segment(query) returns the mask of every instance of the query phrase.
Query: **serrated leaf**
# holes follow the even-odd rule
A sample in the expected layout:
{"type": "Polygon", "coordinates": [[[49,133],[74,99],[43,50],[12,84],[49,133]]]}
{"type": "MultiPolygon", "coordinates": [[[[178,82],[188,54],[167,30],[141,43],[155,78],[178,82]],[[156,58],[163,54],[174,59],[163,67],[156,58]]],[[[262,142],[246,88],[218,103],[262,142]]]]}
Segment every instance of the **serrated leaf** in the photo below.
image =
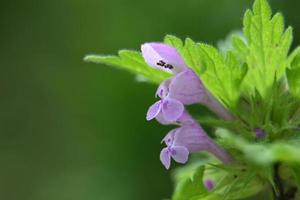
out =
{"type": "Polygon", "coordinates": [[[175,36],[171,35],[166,35],[164,38],[164,43],[170,45],[174,47],[178,50],[182,49],[183,47],[183,43],[181,39],[175,36]]]}
{"type": "Polygon", "coordinates": [[[247,40],[248,52],[247,56],[245,57],[245,61],[248,65],[249,71],[245,79],[246,89],[250,89],[247,86],[251,86],[252,93],[256,88],[261,95],[265,97],[272,86],[276,76],[277,80],[280,80],[284,74],[285,70],[288,65],[287,58],[288,53],[292,40],[292,29],[290,28],[284,31],[284,24],[282,15],[278,13],[273,16],[267,0],[256,0],[253,7],[253,11],[247,10],[244,16],[244,26],[243,31],[247,40]]]}
{"type": "Polygon", "coordinates": [[[204,187],[202,183],[203,173],[204,168],[203,164],[205,163],[199,163],[201,164],[196,164],[189,166],[187,166],[177,171],[175,175],[176,184],[174,193],[173,194],[172,200],[196,200],[200,199],[199,197],[204,195],[208,193],[206,189],[204,187]]]}
{"type": "Polygon", "coordinates": [[[217,49],[212,46],[205,44],[198,44],[199,50],[202,60],[203,64],[206,68],[205,67],[205,72],[201,76],[201,78],[210,91],[224,102],[228,106],[235,107],[237,101],[240,95],[240,86],[247,71],[247,67],[245,66],[241,67],[240,64],[235,56],[232,52],[228,52],[225,59],[221,53],[219,53],[217,49]]]}
{"type": "Polygon", "coordinates": [[[298,66],[300,64],[300,47],[297,47],[297,48],[293,50],[293,52],[289,55],[288,60],[288,64],[289,64],[288,68],[291,68],[291,65],[296,66],[298,66]],[[297,57],[299,58],[296,58],[297,57]],[[296,61],[298,62],[295,62],[296,61]],[[299,61],[299,64],[298,63],[299,61]]]}
{"type": "Polygon", "coordinates": [[[202,73],[203,73],[205,69],[203,65],[201,56],[199,50],[196,43],[191,39],[190,38],[186,38],[185,43],[183,48],[180,52],[186,62],[190,68],[194,70],[200,77],[202,73]]]}
{"type": "Polygon", "coordinates": [[[89,55],[84,58],[84,61],[104,64],[116,67],[120,69],[124,69],[138,75],[140,75],[150,82],[156,83],[157,84],[171,76],[165,72],[160,71],[152,68],[147,65],[144,60],[142,56],[139,52],[128,50],[122,50],[120,51],[119,52],[119,56],[111,56],[93,55],[89,55]]]}
{"type": "Polygon", "coordinates": [[[245,39],[240,36],[236,35],[232,37],[232,41],[230,42],[232,42],[233,50],[235,53],[237,57],[241,63],[245,63],[248,52],[248,48],[244,40],[245,39]]]}

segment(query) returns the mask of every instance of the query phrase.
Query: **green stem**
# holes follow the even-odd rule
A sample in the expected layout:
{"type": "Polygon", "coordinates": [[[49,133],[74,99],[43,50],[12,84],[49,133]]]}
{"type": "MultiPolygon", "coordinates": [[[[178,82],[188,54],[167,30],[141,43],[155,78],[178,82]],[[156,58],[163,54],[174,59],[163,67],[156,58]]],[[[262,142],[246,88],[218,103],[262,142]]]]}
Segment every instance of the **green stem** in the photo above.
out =
{"type": "Polygon", "coordinates": [[[279,175],[279,168],[280,164],[279,163],[275,163],[274,168],[274,180],[276,185],[278,189],[278,194],[276,195],[275,191],[274,193],[275,199],[278,200],[289,200],[285,197],[283,184],[282,182],[279,175]]]}

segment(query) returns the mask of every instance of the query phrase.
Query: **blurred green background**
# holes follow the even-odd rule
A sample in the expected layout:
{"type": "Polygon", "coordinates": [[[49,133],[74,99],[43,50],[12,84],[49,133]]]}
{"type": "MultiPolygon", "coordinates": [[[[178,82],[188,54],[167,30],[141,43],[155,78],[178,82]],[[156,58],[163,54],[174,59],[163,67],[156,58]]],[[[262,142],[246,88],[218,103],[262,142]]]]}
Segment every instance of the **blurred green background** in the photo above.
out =
{"type": "MultiPolygon", "coordinates": [[[[168,32],[183,38],[188,36],[196,40],[215,44],[217,40],[225,37],[228,32],[241,27],[243,13],[253,2],[249,0],[153,0],[149,1],[137,0],[39,0],[15,1],[1,1],[0,14],[0,46],[0,64],[1,68],[0,81],[0,199],[7,200],[145,200],[157,200],[170,197],[173,185],[170,176],[170,172],[165,170],[159,161],[159,153],[161,149],[160,140],[170,128],[161,126],[157,122],[146,123],[145,112],[154,99],[155,85],[134,82],[134,77],[126,72],[103,66],[82,62],[84,55],[92,53],[114,54],[120,48],[138,49],[141,43],[148,41],[160,41],[168,32]]],[[[300,23],[299,10],[300,2],[295,0],[272,0],[273,9],[283,11],[287,24],[293,24],[296,44],[300,44],[300,23]]]]}

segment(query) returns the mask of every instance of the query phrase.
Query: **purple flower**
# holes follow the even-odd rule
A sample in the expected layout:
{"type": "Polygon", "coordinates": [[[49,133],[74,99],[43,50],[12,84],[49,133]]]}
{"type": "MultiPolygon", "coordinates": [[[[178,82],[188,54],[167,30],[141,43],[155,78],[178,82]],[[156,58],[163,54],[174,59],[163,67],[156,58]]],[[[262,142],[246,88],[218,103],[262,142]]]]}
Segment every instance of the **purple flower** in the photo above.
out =
{"type": "Polygon", "coordinates": [[[200,80],[195,73],[191,70],[186,70],[181,72],[174,77],[165,81],[161,83],[155,95],[158,96],[162,99],[152,105],[148,110],[146,119],[150,120],[156,117],[160,118],[164,121],[169,122],[174,122],[180,118],[183,113],[184,109],[184,105],[188,105],[203,101],[202,99],[205,97],[205,91],[203,86],[200,80]]]}
{"type": "Polygon", "coordinates": [[[213,190],[215,186],[215,184],[213,180],[209,179],[208,179],[204,181],[203,184],[204,186],[209,192],[213,190]]]}
{"type": "Polygon", "coordinates": [[[207,151],[213,154],[218,158],[225,163],[228,163],[232,161],[232,158],[222,149],[209,138],[205,132],[201,127],[201,126],[196,123],[191,123],[193,124],[188,124],[172,130],[166,135],[162,142],[166,143],[167,147],[163,148],[160,154],[160,160],[167,169],[171,168],[170,167],[172,157],[176,162],[181,163],[186,163],[188,159],[189,153],[192,153],[202,151],[207,151]]]}
{"type": "Polygon", "coordinates": [[[180,72],[183,71],[188,68],[184,61],[176,49],[168,45],[162,43],[158,43],[152,42],[154,43],[146,43],[141,46],[141,48],[142,54],[146,63],[152,67],[171,73],[175,74],[180,72]]]}
{"type": "Polygon", "coordinates": [[[189,105],[193,104],[198,103],[205,105],[213,111],[220,117],[226,120],[230,120],[233,118],[228,111],[208,92],[199,78],[191,69],[187,69],[175,75],[176,76],[161,83],[156,92],[156,96],[160,97],[161,99],[152,105],[148,110],[146,119],[149,120],[156,118],[159,122],[163,121],[172,123],[180,118],[183,112],[184,105],[189,105]]]}
{"type": "Polygon", "coordinates": [[[257,128],[253,131],[255,131],[256,138],[261,139],[265,138],[266,134],[264,130],[260,128],[257,128]]]}
{"type": "Polygon", "coordinates": [[[217,99],[213,97],[205,87],[202,82],[192,69],[187,66],[182,58],[175,48],[162,43],[144,43],[141,48],[143,57],[147,64],[154,68],[175,74],[175,76],[161,83],[155,95],[158,96],[162,99],[150,107],[147,114],[147,120],[151,120],[161,114],[160,118],[171,123],[177,120],[181,115],[183,111],[183,105],[189,105],[197,103],[200,103],[206,106],[214,112],[220,117],[226,120],[232,120],[233,118],[229,112],[219,103],[217,99]],[[172,107],[174,109],[171,113],[172,107]]]}
{"type": "Polygon", "coordinates": [[[163,124],[177,124],[182,126],[169,132],[163,140],[167,146],[160,152],[160,159],[164,166],[169,169],[172,157],[177,163],[186,163],[189,155],[191,153],[205,150],[213,154],[225,163],[231,162],[231,157],[222,149],[210,139],[202,128],[186,111],[184,106],[193,104],[200,103],[208,107],[219,116],[227,120],[232,119],[230,114],[209,92],[204,86],[200,79],[193,70],[188,68],[184,61],[176,49],[168,45],[160,43],[147,43],[142,45],[142,54],[146,62],[152,67],[174,74],[172,78],[166,80],[161,83],[156,92],[156,97],[161,98],[148,109],[146,119],[149,120],[156,118],[156,120],[163,124]]]}
{"type": "Polygon", "coordinates": [[[150,120],[158,116],[158,115],[162,115],[162,117],[163,121],[170,122],[174,122],[180,118],[180,117],[183,113],[184,109],[184,105],[179,101],[175,99],[167,98],[160,100],[153,104],[149,109],[147,113],[146,119],[149,120],[150,120]]]}

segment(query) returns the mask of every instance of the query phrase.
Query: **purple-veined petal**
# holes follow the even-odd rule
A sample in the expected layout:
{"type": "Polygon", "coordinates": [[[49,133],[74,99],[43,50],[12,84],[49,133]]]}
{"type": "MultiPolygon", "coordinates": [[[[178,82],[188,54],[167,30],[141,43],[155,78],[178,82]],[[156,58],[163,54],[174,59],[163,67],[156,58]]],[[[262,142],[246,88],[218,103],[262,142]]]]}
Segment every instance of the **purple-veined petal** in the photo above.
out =
{"type": "Polygon", "coordinates": [[[161,110],[162,103],[161,100],[156,102],[152,105],[151,105],[147,112],[146,118],[148,121],[151,120],[157,116],[161,110]]]}
{"type": "Polygon", "coordinates": [[[159,112],[157,116],[156,115],[156,119],[160,124],[164,125],[168,125],[172,124],[177,125],[182,125],[191,124],[195,123],[195,121],[190,115],[187,111],[184,110],[184,111],[180,117],[175,121],[171,121],[171,122],[166,120],[162,112],[159,112]]]}
{"type": "Polygon", "coordinates": [[[165,125],[175,124],[174,123],[174,122],[167,121],[164,116],[162,112],[159,112],[157,116],[156,115],[156,119],[160,124],[165,125]]]}
{"type": "Polygon", "coordinates": [[[142,54],[146,63],[152,67],[171,73],[178,73],[188,68],[184,61],[180,55],[175,48],[163,43],[158,43],[152,42],[154,43],[146,43],[141,46],[141,48],[142,54]]]}
{"type": "Polygon", "coordinates": [[[206,150],[209,146],[209,138],[202,128],[196,123],[192,124],[190,124],[181,126],[176,133],[175,137],[174,135],[174,140],[173,145],[178,146],[185,146],[191,152],[195,152],[203,150],[206,150]]]}
{"type": "Polygon", "coordinates": [[[161,152],[160,153],[160,160],[165,167],[167,169],[171,168],[170,167],[171,161],[171,156],[170,156],[168,148],[163,148],[161,152]]]}
{"type": "Polygon", "coordinates": [[[173,146],[171,149],[171,155],[174,160],[179,163],[186,163],[188,159],[189,153],[188,149],[186,147],[180,146],[173,146]]]}
{"type": "Polygon", "coordinates": [[[195,123],[195,121],[189,113],[185,110],[177,121],[180,125],[184,125],[191,124],[195,123]]]}
{"type": "Polygon", "coordinates": [[[156,92],[156,98],[157,96],[161,98],[165,98],[168,94],[169,90],[169,85],[172,79],[168,79],[164,81],[159,85],[159,86],[156,92]]]}
{"type": "Polygon", "coordinates": [[[176,75],[172,80],[169,86],[169,93],[168,97],[176,99],[182,102],[183,104],[188,105],[197,103],[201,103],[205,100],[206,96],[206,90],[203,84],[197,75],[191,70],[186,70],[176,75]]]}
{"type": "Polygon", "coordinates": [[[229,163],[233,161],[232,157],[222,148],[218,145],[212,140],[209,137],[199,124],[195,123],[194,124],[190,124],[184,125],[177,129],[176,133],[174,135],[173,146],[183,146],[187,148],[190,153],[192,153],[202,151],[206,151],[214,155],[220,160],[224,163],[229,163]]]}
{"type": "Polygon", "coordinates": [[[176,129],[173,129],[167,133],[167,135],[162,139],[161,143],[166,142],[164,143],[168,146],[172,146],[170,145],[172,144],[174,140],[174,136],[176,132],[179,128],[174,128],[176,129]]]}
{"type": "Polygon", "coordinates": [[[162,105],[162,112],[165,120],[171,122],[175,122],[179,119],[182,114],[184,110],[184,105],[179,101],[175,99],[167,98],[163,100],[162,105]]]}

